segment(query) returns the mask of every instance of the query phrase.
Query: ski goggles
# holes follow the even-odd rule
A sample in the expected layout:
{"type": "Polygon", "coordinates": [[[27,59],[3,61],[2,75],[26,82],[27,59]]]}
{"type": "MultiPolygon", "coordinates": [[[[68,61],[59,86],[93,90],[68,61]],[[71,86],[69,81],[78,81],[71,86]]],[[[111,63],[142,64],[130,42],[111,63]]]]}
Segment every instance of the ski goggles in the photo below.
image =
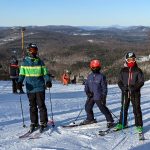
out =
{"type": "Polygon", "coordinates": [[[135,62],[136,60],[136,58],[129,58],[125,60],[129,63],[131,62],[135,62]]]}
{"type": "Polygon", "coordinates": [[[101,68],[99,67],[93,67],[90,69],[95,70],[97,70],[101,68]]]}
{"type": "Polygon", "coordinates": [[[37,48],[30,48],[29,51],[29,53],[33,54],[37,54],[37,50],[38,52],[37,48]]]}

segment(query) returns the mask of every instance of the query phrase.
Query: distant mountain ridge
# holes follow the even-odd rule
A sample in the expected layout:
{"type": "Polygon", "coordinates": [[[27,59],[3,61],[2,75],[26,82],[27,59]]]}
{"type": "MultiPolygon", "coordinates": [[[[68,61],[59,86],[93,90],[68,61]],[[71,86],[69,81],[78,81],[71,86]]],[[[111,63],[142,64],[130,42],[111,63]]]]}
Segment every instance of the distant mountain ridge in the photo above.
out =
{"type": "MultiPolygon", "coordinates": [[[[88,26],[58,26],[51,25],[47,26],[27,26],[24,34],[24,47],[26,48],[29,43],[33,42],[38,44],[40,57],[44,60],[50,71],[59,79],[61,75],[65,69],[70,69],[72,72],[72,74],[82,74],[83,76],[87,76],[89,69],[89,61],[94,58],[101,59],[103,66],[103,70],[108,77],[112,79],[112,81],[116,81],[116,75],[119,69],[122,64],[124,56],[127,51],[134,51],[138,55],[148,56],[150,53],[150,27],[142,26],[133,26],[129,27],[115,26],[108,27],[88,26]]],[[[16,50],[17,57],[21,60],[22,54],[22,50],[21,27],[17,26],[18,27],[0,27],[0,56],[1,58],[0,63],[7,72],[8,68],[8,64],[10,56],[13,55],[13,51],[16,50]]],[[[146,69],[146,77],[148,77],[146,69]]]]}

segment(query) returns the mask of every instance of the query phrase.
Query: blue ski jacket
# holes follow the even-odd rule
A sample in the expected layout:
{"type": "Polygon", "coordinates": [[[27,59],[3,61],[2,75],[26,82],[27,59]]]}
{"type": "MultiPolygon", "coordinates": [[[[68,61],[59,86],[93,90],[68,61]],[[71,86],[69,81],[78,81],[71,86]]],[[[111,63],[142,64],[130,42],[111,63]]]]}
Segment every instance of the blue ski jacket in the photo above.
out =
{"type": "Polygon", "coordinates": [[[18,82],[24,83],[23,82],[25,78],[26,83],[26,87],[27,93],[33,93],[38,92],[45,91],[45,82],[50,81],[51,81],[51,79],[48,75],[48,72],[46,67],[43,61],[39,58],[25,57],[25,59],[24,59],[22,64],[21,64],[19,76],[18,82]]]}
{"type": "Polygon", "coordinates": [[[92,71],[91,75],[90,73],[85,83],[85,91],[88,97],[89,92],[90,93],[92,93],[92,99],[95,100],[101,100],[102,98],[107,96],[107,83],[106,78],[103,74],[99,72],[100,73],[93,73],[92,71]]]}

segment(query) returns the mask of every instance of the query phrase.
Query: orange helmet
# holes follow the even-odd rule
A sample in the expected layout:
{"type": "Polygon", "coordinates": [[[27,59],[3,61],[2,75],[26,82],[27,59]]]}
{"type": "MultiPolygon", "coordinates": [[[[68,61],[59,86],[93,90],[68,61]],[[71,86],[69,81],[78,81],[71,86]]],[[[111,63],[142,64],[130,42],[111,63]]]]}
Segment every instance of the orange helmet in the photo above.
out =
{"type": "Polygon", "coordinates": [[[90,68],[93,69],[97,69],[101,68],[101,64],[100,61],[95,59],[96,60],[92,60],[90,63],[90,68]]]}

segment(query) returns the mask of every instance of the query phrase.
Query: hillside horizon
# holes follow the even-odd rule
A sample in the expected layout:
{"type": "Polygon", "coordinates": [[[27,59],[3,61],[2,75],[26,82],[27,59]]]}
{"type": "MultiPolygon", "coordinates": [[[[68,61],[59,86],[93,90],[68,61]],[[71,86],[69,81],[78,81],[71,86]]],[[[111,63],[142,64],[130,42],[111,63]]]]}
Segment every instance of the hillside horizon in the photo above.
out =
{"type": "MultiPolygon", "coordinates": [[[[120,27],[114,26],[106,28],[91,27],[87,26],[82,27],[72,26],[66,26],[62,25],[58,26],[51,25],[47,26],[25,26],[26,30],[24,32],[24,48],[25,50],[29,43],[33,42],[37,44],[39,48],[39,52],[40,56],[44,61],[48,68],[51,73],[59,80],[61,75],[65,69],[70,69],[73,75],[82,75],[86,77],[90,70],[89,65],[90,60],[95,58],[101,60],[102,64],[102,70],[111,81],[111,83],[116,82],[118,73],[120,69],[120,66],[123,66],[124,58],[125,53],[129,51],[134,51],[137,56],[149,56],[150,52],[150,27],[144,26],[140,26],[120,27]]],[[[0,63],[2,67],[1,72],[6,76],[8,69],[9,60],[11,55],[14,55],[14,50],[19,60],[22,58],[22,46],[21,31],[22,27],[0,27],[0,53],[1,59],[0,63]]],[[[150,70],[148,66],[150,65],[150,60],[145,62],[140,62],[139,65],[143,70],[146,76],[146,80],[150,79],[150,70]]]]}

